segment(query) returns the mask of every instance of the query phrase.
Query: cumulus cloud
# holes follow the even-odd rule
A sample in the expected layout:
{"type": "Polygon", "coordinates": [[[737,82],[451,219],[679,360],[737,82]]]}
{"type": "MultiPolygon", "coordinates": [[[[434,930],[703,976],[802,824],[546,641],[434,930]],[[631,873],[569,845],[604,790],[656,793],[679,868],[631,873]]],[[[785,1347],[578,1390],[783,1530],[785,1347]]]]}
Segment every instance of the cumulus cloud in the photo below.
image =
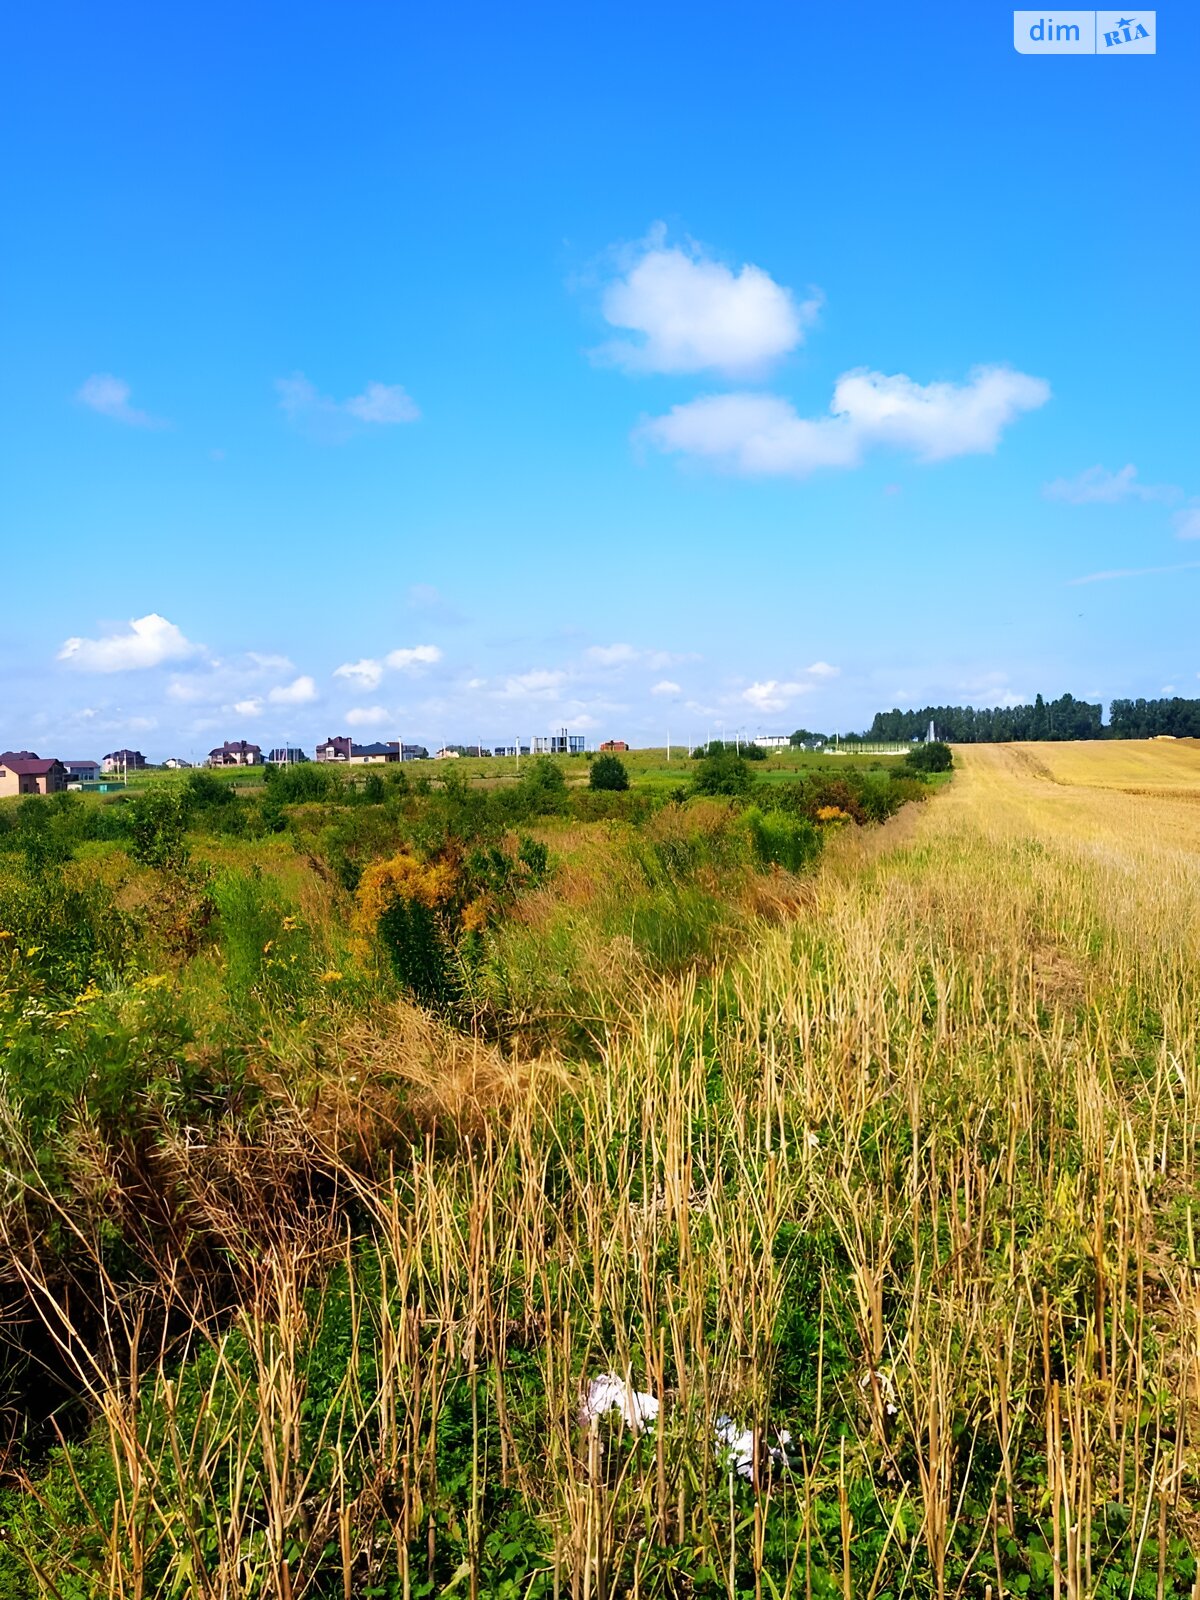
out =
{"type": "Polygon", "coordinates": [[[344,679],[362,688],[375,689],[381,682],[387,669],[417,675],[429,666],[437,664],[442,658],[442,651],[435,645],[421,644],[417,646],[395,649],[382,659],[364,658],[356,662],[344,663],[334,670],[333,677],[344,679]]]}
{"type": "Polygon", "coordinates": [[[263,703],[260,697],[251,697],[234,702],[232,708],[234,712],[246,717],[257,717],[262,713],[263,703]]]}
{"type": "Polygon", "coordinates": [[[343,408],[348,414],[368,423],[387,425],[411,422],[420,419],[420,410],[402,385],[388,385],[373,381],[368,383],[363,394],[350,398],[343,403],[343,408]]]}
{"type": "Polygon", "coordinates": [[[840,669],[824,661],[816,661],[804,670],[811,676],[824,679],[840,676],[840,669]]]}
{"type": "Polygon", "coordinates": [[[1111,505],[1131,498],[1146,502],[1176,500],[1181,492],[1176,486],[1143,484],[1137,481],[1137,468],[1131,462],[1114,473],[1100,465],[1088,468],[1073,478],[1059,478],[1045,485],[1043,492],[1047,498],[1075,504],[1103,503],[1111,505]]]}
{"type": "Polygon", "coordinates": [[[384,706],[374,705],[373,706],[352,708],[345,715],[345,722],[352,727],[368,727],[383,726],[391,720],[391,714],[384,706]]]}
{"type": "Polygon", "coordinates": [[[937,382],[921,386],[903,374],[889,375],[863,370],[845,373],[836,384],[829,414],[815,419],[799,418],[789,401],[771,394],[740,393],[703,397],[643,423],[637,434],[660,450],[702,458],[725,470],[741,474],[804,476],[820,467],[845,468],[858,465],[871,448],[886,447],[907,451],[926,463],[995,449],[1004,429],[1023,412],[1038,408],[1050,398],[1047,382],[1004,367],[977,367],[963,384],[937,382]]]}
{"type": "Polygon", "coordinates": [[[804,682],[768,680],[753,683],[741,693],[741,699],[760,711],[771,712],[783,710],[796,698],[813,690],[813,684],[804,682]]]}
{"type": "Polygon", "coordinates": [[[128,383],[110,374],[98,373],[88,377],[76,393],[76,401],[103,416],[128,426],[147,428],[164,427],[162,421],[130,405],[132,389],[128,383]]]}
{"type": "Polygon", "coordinates": [[[427,666],[437,664],[442,658],[442,652],[439,647],[429,644],[422,644],[411,647],[393,650],[385,658],[385,665],[392,669],[408,672],[419,671],[427,666]]]}
{"type": "Polygon", "coordinates": [[[611,666],[629,664],[639,659],[640,652],[628,643],[617,643],[609,646],[591,646],[586,652],[587,658],[603,666],[611,666]]]}
{"type": "Polygon", "coordinates": [[[276,380],[275,386],[281,408],[289,421],[324,442],[344,442],[354,430],[354,424],[389,425],[413,422],[420,417],[420,410],[402,386],[369,382],[362,394],[340,401],[320,394],[315,385],[300,371],[289,377],[276,380]]]}
{"type": "Polygon", "coordinates": [[[687,662],[697,661],[701,658],[693,653],[677,653],[655,648],[640,648],[627,643],[620,642],[609,645],[590,646],[584,653],[586,663],[606,668],[617,668],[636,665],[659,671],[687,662]]]}
{"type": "Polygon", "coordinates": [[[307,704],[317,699],[317,690],[315,682],[311,676],[301,675],[289,684],[273,687],[268,694],[269,703],[277,705],[296,706],[307,704]]]}
{"type": "Polygon", "coordinates": [[[662,680],[651,687],[650,693],[655,696],[664,697],[677,696],[682,692],[679,684],[670,680],[662,680]]]}
{"type": "Polygon", "coordinates": [[[516,700],[527,699],[556,700],[567,676],[565,671],[557,669],[534,669],[524,673],[507,676],[499,693],[501,698],[516,700]]]}
{"type": "Polygon", "coordinates": [[[368,657],[357,662],[341,664],[333,673],[334,678],[343,678],[364,688],[371,689],[377,687],[382,680],[383,674],[383,663],[368,657]]]}
{"type": "Polygon", "coordinates": [[[746,264],[736,272],[698,250],[664,246],[665,231],[660,225],[623,275],[604,289],[601,310],[608,324],[641,337],[613,340],[593,352],[596,358],[635,373],[687,373],[711,369],[733,376],[753,376],[798,346],[821,306],[818,294],[798,304],[790,291],[757,266],[746,264]]]}
{"type": "Polygon", "coordinates": [[[57,653],[57,658],[85,671],[112,672],[153,668],[170,661],[182,660],[196,655],[200,648],[187,639],[177,626],[158,614],[152,613],[130,621],[127,630],[93,639],[78,637],[67,638],[57,653]]]}

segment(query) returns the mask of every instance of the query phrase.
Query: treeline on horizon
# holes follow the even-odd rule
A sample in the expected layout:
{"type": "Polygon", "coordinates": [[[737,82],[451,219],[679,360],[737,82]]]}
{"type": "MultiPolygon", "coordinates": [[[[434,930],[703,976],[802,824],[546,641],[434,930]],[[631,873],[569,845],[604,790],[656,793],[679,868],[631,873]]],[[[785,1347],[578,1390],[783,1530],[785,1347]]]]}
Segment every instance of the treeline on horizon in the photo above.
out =
{"type": "Polygon", "coordinates": [[[953,743],[982,743],[1085,740],[1106,738],[1135,739],[1166,735],[1182,738],[1200,738],[1200,700],[1177,697],[1154,699],[1115,699],[1110,703],[1108,724],[1103,723],[1103,705],[1077,700],[1069,693],[1049,702],[1039,693],[1033,703],[1014,706],[984,707],[941,705],[906,711],[897,709],[877,713],[868,731],[859,738],[873,742],[907,741],[924,737],[932,720],[938,738],[953,743]]]}

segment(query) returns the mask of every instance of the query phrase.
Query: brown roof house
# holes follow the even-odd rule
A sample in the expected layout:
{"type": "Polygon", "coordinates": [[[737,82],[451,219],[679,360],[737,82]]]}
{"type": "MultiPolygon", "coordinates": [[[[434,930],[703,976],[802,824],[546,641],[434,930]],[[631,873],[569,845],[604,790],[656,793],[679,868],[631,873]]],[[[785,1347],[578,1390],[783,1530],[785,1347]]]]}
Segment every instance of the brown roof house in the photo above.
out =
{"type": "Polygon", "coordinates": [[[599,747],[601,752],[628,752],[629,746],[627,742],[623,740],[608,740],[601,743],[599,747]]]}
{"type": "Polygon", "coordinates": [[[352,740],[345,736],[332,736],[316,746],[316,760],[320,762],[349,761],[353,749],[352,740]]]}
{"type": "Polygon", "coordinates": [[[67,788],[67,770],[59,760],[7,754],[0,758],[0,796],[8,796],[57,793],[67,788]]]}
{"type": "Polygon", "coordinates": [[[214,748],[209,754],[206,765],[215,768],[233,766],[254,766],[262,763],[262,751],[258,745],[249,743],[243,739],[236,741],[225,741],[222,746],[214,748]]]}
{"type": "Polygon", "coordinates": [[[106,754],[102,759],[102,770],[105,774],[126,773],[130,771],[144,770],[147,766],[146,757],[139,751],[124,748],[106,754]]]}

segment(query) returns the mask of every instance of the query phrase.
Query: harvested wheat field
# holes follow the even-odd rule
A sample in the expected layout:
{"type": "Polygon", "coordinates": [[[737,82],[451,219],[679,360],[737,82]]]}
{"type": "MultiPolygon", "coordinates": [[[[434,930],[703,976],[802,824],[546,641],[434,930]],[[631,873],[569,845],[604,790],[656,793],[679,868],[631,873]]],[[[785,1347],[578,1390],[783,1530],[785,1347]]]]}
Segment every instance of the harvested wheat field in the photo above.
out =
{"type": "MultiPolygon", "coordinates": [[[[198,1596],[545,1595],[862,1596],[1184,1596],[1194,1593],[1200,1517],[1200,1276],[1195,1209],[1200,1099],[1200,806],[1120,791],[1136,763],[1127,746],[1036,747],[1053,780],[1016,747],[961,747],[951,785],[875,829],[835,828],[810,878],[712,964],[654,977],[634,968],[596,1011],[592,1044],[506,1070],[504,1045],[477,1043],[479,1073],[458,1047],[439,1086],[436,1033],[419,1028],[420,1072],[407,1072],[403,1027],[382,1044],[347,1022],[321,1044],[330,1087],[297,1089],[276,1120],[219,1147],[177,1137],[154,1158],[215,1214],[246,1288],[236,1315],[195,1320],[184,1349],[113,1337],[161,1293],[183,1312],[171,1275],[118,1288],[99,1221],[79,1222],[48,1194],[77,1258],[98,1251],[91,1308],[72,1302],[53,1326],[94,1405],[92,1428],[50,1454],[7,1506],[3,1566],[12,1595],[198,1596]],[[320,1141],[318,1180],[291,1217],[264,1199],[282,1160],[304,1152],[306,1106],[349,1122],[404,1076],[420,1083],[416,1132],[371,1164],[320,1141]]],[[[75,1156],[82,1192],[112,1203],[84,1129],[75,1156]]],[[[1159,773],[1197,753],[1151,747],[1145,759],[1159,773]]],[[[577,882],[564,913],[578,922],[588,907],[577,882]]],[[[596,972],[620,970],[616,934],[596,972]]]]}
{"type": "Polygon", "coordinates": [[[1200,799],[1200,741],[1185,739],[1155,739],[1023,744],[1002,747],[1053,782],[1074,786],[1121,789],[1136,793],[1171,793],[1200,799]]]}

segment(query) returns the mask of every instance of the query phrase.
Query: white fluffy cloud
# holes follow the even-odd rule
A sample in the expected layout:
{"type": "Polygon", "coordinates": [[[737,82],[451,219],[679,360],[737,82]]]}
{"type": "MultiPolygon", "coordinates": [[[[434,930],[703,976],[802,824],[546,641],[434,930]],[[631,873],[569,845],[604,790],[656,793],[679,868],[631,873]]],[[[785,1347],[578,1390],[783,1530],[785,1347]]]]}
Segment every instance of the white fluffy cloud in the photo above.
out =
{"type": "Polygon", "coordinates": [[[269,691],[268,700],[272,705],[297,706],[311,703],[318,698],[315,681],[311,676],[301,675],[289,684],[276,686],[269,691]]]}
{"type": "Polygon", "coordinates": [[[364,688],[371,689],[377,687],[382,680],[383,674],[382,662],[367,657],[357,662],[341,664],[333,673],[333,677],[345,679],[364,688]]]}
{"type": "Polygon", "coordinates": [[[333,675],[366,689],[376,689],[382,681],[386,670],[393,670],[417,675],[426,668],[441,662],[442,652],[439,647],[427,643],[394,650],[382,659],[364,658],[356,662],[345,663],[336,668],[333,675]]]}
{"type": "Polygon", "coordinates": [[[623,641],[609,645],[590,646],[584,653],[585,660],[588,664],[606,668],[618,668],[636,665],[658,672],[683,663],[696,661],[701,658],[693,653],[677,653],[655,648],[639,648],[623,641]]]}
{"type": "Polygon", "coordinates": [[[819,311],[819,296],[797,304],[791,292],[755,265],[744,265],[736,272],[696,250],[664,247],[661,226],[623,276],[608,285],[602,297],[602,313],[611,326],[640,335],[640,340],[617,339],[599,348],[595,356],[632,372],[685,373],[711,369],[733,376],[753,376],[796,347],[819,311]]]}
{"type": "Polygon", "coordinates": [[[297,372],[290,377],[276,380],[275,386],[281,407],[289,421],[326,442],[341,442],[351,435],[354,423],[374,425],[392,425],[416,421],[420,416],[419,408],[402,386],[370,382],[362,393],[340,402],[320,394],[316,387],[303,373],[297,372]]]}
{"type": "Polygon", "coordinates": [[[1071,479],[1060,478],[1046,485],[1043,492],[1047,498],[1078,504],[1098,503],[1113,504],[1129,499],[1136,499],[1144,502],[1177,500],[1181,492],[1176,486],[1143,484],[1137,481],[1137,467],[1130,463],[1113,473],[1101,465],[1092,466],[1071,479]]]}
{"type": "Polygon", "coordinates": [[[127,630],[93,639],[78,637],[68,638],[59,649],[57,658],[85,671],[112,672],[150,668],[195,656],[201,648],[187,639],[178,627],[160,615],[152,613],[130,621],[127,630]]]}
{"type": "Polygon", "coordinates": [[[515,700],[528,700],[533,699],[553,701],[559,698],[560,691],[567,678],[566,672],[559,669],[534,669],[524,673],[507,676],[499,693],[500,698],[515,700]]]}
{"type": "Polygon", "coordinates": [[[626,643],[617,643],[607,646],[591,646],[585,653],[591,661],[603,666],[613,666],[630,664],[638,660],[640,653],[635,647],[626,643]]]}
{"type": "Polygon", "coordinates": [[[810,682],[766,680],[752,684],[742,692],[741,698],[756,709],[765,712],[783,711],[795,698],[813,691],[814,685],[810,682]]]}
{"type": "Polygon", "coordinates": [[[345,715],[345,722],[352,727],[370,727],[383,726],[391,720],[391,713],[383,706],[376,705],[372,706],[351,708],[345,715]]]}
{"type": "Polygon", "coordinates": [[[420,410],[402,385],[388,385],[373,381],[368,383],[363,394],[350,398],[343,403],[343,409],[349,414],[364,422],[385,425],[399,424],[419,420],[420,410]]]}
{"type": "Polygon", "coordinates": [[[666,697],[677,696],[682,692],[680,684],[670,680],[662,680],[651,687],[650,694],[659,697],[666,697]]]}
{"type": "Polygon", "coordinates": [[[438,646],[428,644],[392,650],[385,658],[385,665],[391,669],[409,672],[418,671],[427,666],[437,664],[442,658],[442,652],[438,646]]]}
{"type": "Polygon", "coordinates": [[[803,476],[820,467],[856,466],[871,448],[888,447],[904,450],[927,462],[994,450],[1004,429],[1023,412],[1041,407],[1051,396],[1047,382],[1004,367],[978,367],[962,385],[942,381],[920,386],[904,374],[888,375],[863,370],[846,373],[837,381],[829,414],[816,419],[801,419],[787,400],[770,394],[737,393],[703,398],[674,407],[668,414],[643,422],[638,434],[659,449],[703,458],[727,470],[743,474],[803,476]]]}
{"type": "Polygon", "coordinates": [[[145,428],[163,427],[162,421],[130,405],[131,388],[128,383],[110,374],[97,373],[88,377],[76,393],[76,400],[99,414],[129,426],[145,428]]]}
{"type": "Polygon", "coordinates": [[[262,713],[263,703],[260,697],[252,697],[239,700],[233,703],[232,710],[240,715],[247,717],[257,717],[262,713]]]}

